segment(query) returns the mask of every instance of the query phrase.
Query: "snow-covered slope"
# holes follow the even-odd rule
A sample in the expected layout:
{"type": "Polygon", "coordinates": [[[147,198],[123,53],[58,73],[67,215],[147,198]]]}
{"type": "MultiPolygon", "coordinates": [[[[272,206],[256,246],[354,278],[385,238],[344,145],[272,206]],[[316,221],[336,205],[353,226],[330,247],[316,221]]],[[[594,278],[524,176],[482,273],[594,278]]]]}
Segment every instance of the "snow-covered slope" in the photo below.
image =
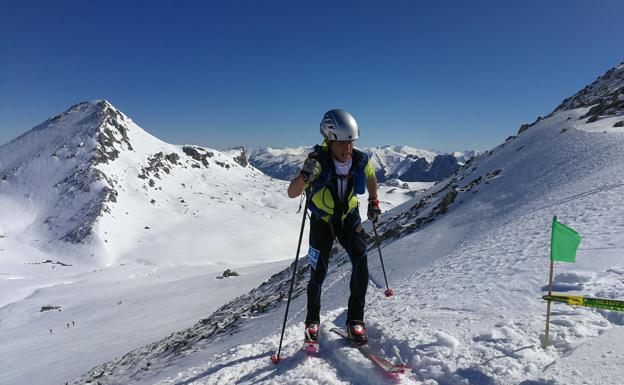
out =
{"type": "MultiPolygon", "coordinates": [[[[624,299],[624,182],[621,171],[624,167],[624,129],[614,126],[613,120],[623,119],[620,111],[610,110],[591,123],[586,118],[593,106],[569,107],[557,111],[522,130],[520,134],[475,159],[449,178],[383,215],[380,230],[385,266],[395,296],[390,299],[383,297],[384,282],[372,239],[369,260],[371,275],[366,314],[372,344],[389,354],[396,345],[415,372],[402,383],[434,385],[438,384],[555,385],[572,384],[621,385],[624,369],[621,365],[624,317],[621,313],[554,304],[551,331],[552,346],[541,349],[546,305],[539,297],[546,291],[551,220],[554,215],[584,236],[575,264],[556,264],[555,291],[624,299]]],[[[348,263],[342,250],[335,251],[323,292],[321,354],[311,358],[300,351],[305,307],[305,283],[309,269],[302,260],[285,338],[284,361],[276,367],[268,359],[277,347],[290,271],[286,270],[193,326],[168,338],[129,353],[84,375],[72,383],[205,384],[235,383],[240,384],[377,384],[387,382],[370,362],[326,330],[334,325],[343,326],[349,285],[348,263]]],[[[609,97],[620,99],[623,91],[617,87],[609,97]]]]}
{"type": "MultiPolygon", "coordinates": [[[[454,172],[470,158],[475,156],[479,153],[475,151],[456,152],[451,155],[442,154],[438,152],[418,149],[403,145],[404,146],[384,146],[360,149],[368,154],[375,169],[379,181],[384,182],[389,179],[400,179],[407,182],[434,182],[442,179],[454,172]]],[[[290,180],[296,176],[307,154],[312,151],[312,147],[281,148],[280,149],[264,148],[244,149],[251,164],[272,177],[285,180],[290,180]]],[[[241,150],[233,149],[234,153],[241,150]]]]}

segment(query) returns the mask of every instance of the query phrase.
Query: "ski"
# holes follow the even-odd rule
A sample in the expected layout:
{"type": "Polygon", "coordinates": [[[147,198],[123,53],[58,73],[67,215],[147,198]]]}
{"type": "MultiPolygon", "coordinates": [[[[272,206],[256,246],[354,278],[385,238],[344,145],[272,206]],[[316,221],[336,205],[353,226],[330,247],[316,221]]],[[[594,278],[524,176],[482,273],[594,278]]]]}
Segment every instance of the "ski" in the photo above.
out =
{"type": "Polygon", "coordinates": [[[319,351],[319,344],[318,337],[319,325],[315,323],[306,324],[304,343],[303,346],[305,351],[309,354],[317,354],[319,351]]]}
{"type": "MultiPolygon", "coordinates": [[[[351,338],[349,336],[345,330],[338,328],[332,328],[331,331],[339,335],[348,341],[351,345],[359,350],[364,356],[368,358],[382,370],[387,374],[391,376],[405,375],[409,375],[412,368],[405,364],[402,359],[399,359],[400,364],[394,364],[385,358],[373,351],[368,344],[359,345],[351,338]]],[[[399,358],[399,356],[395,350],[395,352],[399,358]]]]}
{"type": "Polygon", "coordinates": [[[319,345],[318,341],[309,340],[305,340],[303,346],[304,350],[309,354],[318,354],[319,352],[319,345]]]}

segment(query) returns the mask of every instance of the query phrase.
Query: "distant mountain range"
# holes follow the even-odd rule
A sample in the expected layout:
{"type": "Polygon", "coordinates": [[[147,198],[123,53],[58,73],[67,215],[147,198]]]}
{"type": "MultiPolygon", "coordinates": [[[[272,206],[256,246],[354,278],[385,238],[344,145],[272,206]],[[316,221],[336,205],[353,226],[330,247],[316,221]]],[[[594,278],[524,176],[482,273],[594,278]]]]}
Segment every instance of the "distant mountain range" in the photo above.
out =
{"type": "MultiPolygon", "coordinates": [[[[375,169],[378,181],[383,182],[392,179],[399,179],[405,182],[435,182],[443,179],[453,173],[469,159],[480,154],[476,150],[457,152],[449,155],[434,151],[418,149],[404,145],[402,146],[385,146],[359,149],[368,154],[375,169]]],[[[246,148],[244,151],[251,164],[265,173],[277,179],[290,180],[298,174],[301,166],[308,153],[312,151],[313,147],[277,148],[263,147],[265,148],[246,148]]],[[[224,151],[230,154],[240,154],[241,148],[224,151]]]]}

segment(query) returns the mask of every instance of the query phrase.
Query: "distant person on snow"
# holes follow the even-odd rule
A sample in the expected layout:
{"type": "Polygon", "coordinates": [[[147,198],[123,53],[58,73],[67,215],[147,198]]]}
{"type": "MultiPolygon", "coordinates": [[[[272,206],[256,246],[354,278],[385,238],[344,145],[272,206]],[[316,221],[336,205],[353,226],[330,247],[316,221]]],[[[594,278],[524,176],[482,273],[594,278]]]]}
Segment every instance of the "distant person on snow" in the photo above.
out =
{"type": "Polygon", "coordinates": [[[298,197],[303,191],[309,189],[308,204],[311,214],[308,258],[312,271],[307,288],[307,312],[305,330],[305,340],[316,342],[318,338],[320,320],[321,290],[327,271],[334,239],[335,237],[348,253],[352,266],[350,285],[350,295],[348,303],[347,328],[349,335],[357,344],[365,344],[367,340],[364,318],[365,299],[369,275],[368,270],[366,236],[361,224],[356,194],[363,194],[368,189],[368,218],[376,223],[381,213],[377,196],[377,182],[374,171],[367,154],[354,148],[353,143],[359,136],[359,128],[353,116],[344,110],[334,109],[325,114],[320,124],[320,131],[325,140],[321,146],[317,145],[305,161],[299,175],[290,182],[287,195],[291,198],[298,197]]]}

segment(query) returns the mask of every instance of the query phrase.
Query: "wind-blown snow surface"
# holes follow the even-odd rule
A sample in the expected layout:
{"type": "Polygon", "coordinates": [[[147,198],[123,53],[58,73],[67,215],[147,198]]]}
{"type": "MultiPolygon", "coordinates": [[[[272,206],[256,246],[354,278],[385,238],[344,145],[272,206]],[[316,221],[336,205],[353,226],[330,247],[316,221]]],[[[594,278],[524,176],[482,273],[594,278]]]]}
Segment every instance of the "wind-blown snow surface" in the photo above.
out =
{"type": "MultiPolygon", "coordinates": [[[[622,345],[624,341],[624,314],[553,303],[550,347],[542,349],[546,305],[540,298],[546,291],[551,220],[553,216],[578,231],[583,237],[576,264],[556,264],[554,291],[624,300],[624,181],[621,171],[624,167],[624,131],[615,129],[611,120],[603,120],[604,130],[595,129],[601,123],[584,121],[591,106],[558,112],[524,129],[522,133],[470,162],[463,170],[383,215],[379,228],[386,271],[395,296],[387,300],[383,295],[384,283],[376,250],[370,243],[369,260],[371,279],[367,301],[366,319],[372,344],[389,355],[395,345],[415,371],[401,382],[411,384],[559,385],[570,384],[621,385],[624,374],[622,345]]],[[[285,271],[193,327],[96,368],[73,383],[202,384],[378,384],[388,382],[373,365],[327,330],[344,324],[349,280],[348,263],[341,264],[345,253],[338,251],[333,257],[323,294],[321,353],[313,358],[300,351],[305,310],[305,283],[309,271],[302,260],[282,353],[284,361],[275,367],[268,358],[276,351],[285,304],[282,294],[287,288],[291,272],[285,271]]]]}

